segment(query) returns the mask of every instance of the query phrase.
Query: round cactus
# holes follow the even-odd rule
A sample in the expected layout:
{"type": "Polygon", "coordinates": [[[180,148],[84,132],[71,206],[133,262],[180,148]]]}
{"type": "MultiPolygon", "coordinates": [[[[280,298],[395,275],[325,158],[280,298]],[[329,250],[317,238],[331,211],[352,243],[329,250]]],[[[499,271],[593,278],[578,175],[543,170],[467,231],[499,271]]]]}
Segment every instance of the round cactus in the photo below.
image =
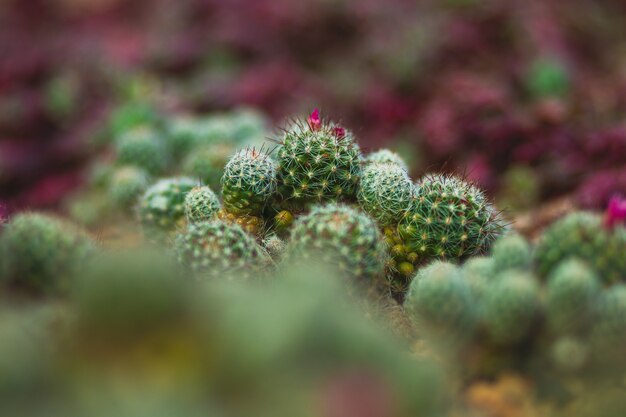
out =
{"type": "Polygon", "coordinates": [[[281,256],[286,249],[286,245],[285,241],[273,233],[272,233],[263,239],[263,246],[270,255],[275,258],[281,256]]]}
{"type": "Polygon", "coordinates": [[[133,165],[144,169],[151,174],[159,174],[163,172],[168,163],[167,158],[167,151],[162,139],[155,131],[147,127],[138,127],[120,136],[116,142],[117,162],[122,165],[133,165]]]}
{"type": "Polygon", "coordinates": [[[599,310],[593,326],[592,340],[595,347],[600,349],[601,353],[618,351],[617,352],[622,353],[624,344],[626,341],[626,285],[619,283],[605,290],[599,304],[599,310]]]}
{"type": "Polygon", "coordinates": [[[491,341],[498,345],[512,345],[520,342],[528,336],[539,312],[538,290],[534,276],[515,270],[510,270],[501,274],[493,284],[487,287],[484,295],[483,318],[486,331],[491,341]]]}
{"type": "Polygon", "coordinates": [[[148,188],[140,200],[139,209],[139,216],[142,224],[148,233],[157,232],[157,231],[164,232],[173,231],[184,217],[184,204],[187,193],[193,189],[197,184],[193,179],[185,177],[177,177],[160,180],[148,188]]]}
{"type": "Polygon", "coordinates": [[[469,285],[473,295],[479,298],[483,296],[488,285],[495,277],[495,270],[493,257],[479,256],[468,259],[464,264],[462,268],[463,276],[469,285]]]}
{"type": "Polygon", "coordinates": [[[297,219],[292,228],[290,246],[288,250],[290,255],[307,257],[314,256],[321,256],[325,261],[338,266],[340,270],[353,277],[371,280],[383,274],[386,261],[386,249],[381,235],[374,221],[364,213],[344,205],[329,204],[324,206],[314,206],[310,213],[297,219]]]}
{"type": "Polygon", "coordinates": [[[216,194],[207,186],[199,186],[201,187],[196,187],[189,191],[185,197],[184,206],[185,217],[189,223],[195,223],[212,220],[215,217],[220,209],[220,201],[216,194]]]}
{"type": "Polygon", "coordinates": [[[603,220],[601,216],[587,212],[575,212],[553,223],[544,233],[536,249],[537,266],[540,274],[545,277],[564,259],[575,257],[587,263],[598,275],[603,282],[615,282],[626,278],[626,230],[623,226],[617,226],[611,230],[603,228],[603,220]]]}
{"type": "Polygon", "coordinates": [[[186,231],[178,235],[175,244],[176,252],[180,263],[191,270],[199,277],[216,278],[226,275],[230,278],[237,279],[247,279],[259,276],[271,261],[268,255],[256,242],[253,237],[244,231],[239,225],[217,220],[189,225],[186,231]]]}
{"type": "Polygon", "coordinates": [[[464,280],[458,267],[446,262],[436,261],[431,264],[420,269],[411,282],[404,305],[407,310],[418,326],[428,333],[438,336],[452,337],[467,336],[471,333],[475,322],[475,314],[470,289],[464,280]]]}
{"type": "Polygon", "coordinates": [[[60,292],[67,289],[68,281],[76,270],[94,249],[94,244],[87,234],[74,225],[50,216],[36,213],[17,214],[5,227],[0,242],[0,246],[4,280],[8,285],[36,292],[60,292]]]}
{"type": "Polygon", "coordinates": [[[266,153],[252,148],[241,150],[234,155],[226,165],[221,179],[223,204],[227,211],[236,215],[260,216],[266,204],[272,197],[276,189],[276,171],[273,162],[266,153]]]}
{"type": "Polygon", "coordinates": [[[175,158],[180,158],[188,154],[193,149],[197,147],[203,140],[201,135],[202,131],[199,120],[189,116],[171,118],[167,127],[167,133],[165,136],[170,149],[175,158]]]}
{"type": "Polygon", "coordinates": [[[149,176],[145,170],[132,166],[118,168],[112,175],[109,185],[109,194],[112,200],[117,204],[124,207],[132,205],[147,188],[149,184],[149,176]]]}
{"type": "Polygon", "coordinates": [[[219,189],[220,185],[220,181],[224,168],[230,157],[235,151],[235,146],[230,143],[215,143],[197,147],[183,160],[182,167],[183,174],[199,179],[203,183],[208,185],[215,190],[219,189]]]}
{"type": "Polygon", "coordinates": [[[389,163],[370,163],[364,168],[358,194],[358,200],[363,210],[376,220],[382,227],[397,224],[406,213],[415,199],[415,187],[408,176],[406,170],[397,165],[389,163]]]}
{"type": "Polygon", "coordinates": [[[388,164],[395,165],[401,168],[405,171],[408,171],[408,166],[404,160],[396,153],[388,149],[382,149],[366,156],[364,161],[366,166],[370,164],[388,164]]]}
{"type": "Polygon", "coordinates": [[[553,270],[548,279],[546,313],[550,328],[557,334],[566,334],[586,329],[591,323],[593,313],[600,295],[600,285],[596,274],[584,263],[576,259],[570,259],[562,262],[553,270]]]}
{"type": "Polygon", "coordinates": [[[494,243],[492,251],[495,272],[498,273],[510,269],[528,270],[532,261],[532,254],[530,245],[525,238],[518,234],[508,234],[500,238],[494,243]]]}
{"type": "Polygon", "coordinates": [[[340,127],[322,121],[319,117],[319,112],[315,111],[309,118],[307,123],[299,122],[286,131],[278,151],[278,168],[279,186],[278,191],[285,204],[301,208],[313,203],[330,200],[347,199],[355,197],[361,173],[361,155],[360,150],[351,133],[340,127]]]}
{"type": "Polygon", "coordinates": [[[431,175],[425,177],[418,183],[415,200],[398,226],[398,232],[410,250],[415,252],[422,258],[459,258],[484,252],[498,235],[503,227],[498,215],[480,190],[458,178],[444,175],[431,175]]]}
{"type": "Polygon", "coordinates": [[[242,108],[233,112],[231,116],[233,123],[233,134],[236,140],[243,143],[252,141],[259,137],[265,137],[267,121],[263,114],[253,109],[247,108],[242,108]]]}

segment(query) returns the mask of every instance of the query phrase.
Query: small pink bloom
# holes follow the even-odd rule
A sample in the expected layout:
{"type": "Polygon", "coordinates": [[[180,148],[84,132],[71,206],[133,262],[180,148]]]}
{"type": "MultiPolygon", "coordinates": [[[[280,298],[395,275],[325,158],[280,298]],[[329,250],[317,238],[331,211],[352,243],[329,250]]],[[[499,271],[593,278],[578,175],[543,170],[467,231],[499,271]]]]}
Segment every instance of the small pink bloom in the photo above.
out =
{"type": "Polygon", "coordinates": [[[346,135],[346,131],[343,127],[337,126],[332,129],[332,132],[337,138],[341,139],[345,137],[346,135]]]}
{"type": "Polygon", "coordinates": [[[307,119],[308,124],[311,130],[316,131],[320,130],[322,125],[322,121],[321,121],[319,109],[316,108],[307,119]]]}
{"type": "Polygon", "coordinates": [[[618,223],[623,223],[626,219],[626,200],[625,200],[618,196],[614,196],[610,199],[605,215],[605,226],[608,228],[612,228],[618,223]]]}

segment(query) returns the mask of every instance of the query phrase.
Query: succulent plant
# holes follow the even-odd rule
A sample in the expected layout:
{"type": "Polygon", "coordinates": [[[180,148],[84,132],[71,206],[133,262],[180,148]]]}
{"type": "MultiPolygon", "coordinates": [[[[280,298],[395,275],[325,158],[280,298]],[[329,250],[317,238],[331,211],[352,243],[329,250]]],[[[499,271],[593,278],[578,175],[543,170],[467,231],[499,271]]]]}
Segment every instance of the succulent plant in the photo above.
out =
{"type": "Polygon", "coordinates": [[[481,253],[487,250],[503,228],[503,223],[498,214],[480,190],[474,186],[456,177],[445,175],[428,175],[421,179],[416,186],[416,197],[398,226],[398,232],[408,248],[418,254],[420,259],[439,258],[460,258],[481,253]]]}
{"type": "Polygon", "coordinates": [[[555,222],[545,230],[535,251],[538,271],[542,276],[547,276],[562,261],[568,258],[576,257],[583,261],[596,272],[601,280],[606,283],[615,282],[626,278],[626,259],[623,255],[626,251],[626,229],[622,226],[617,226],[612,229],[605,228],[602,217],[590,212],[574,212],[555,222]]]}
{"type": "Polygon", "coordinates": [[[619,283],[605,290],[599,303],[598,311],[593,324],[592,342],[601,354],[610,353],[623,352],[623,346],[626,341],[626,284],[619,283]]]}
{"type": "Polygon", "coordinates": [[[480,256],[469,258],[463,265],[462,270],[463,276],[469,285],[473,295],[477,299],[481,299],[484,294],[487,287],[496,276],[494,261],[493,257],[480,256]]]}
{"type": "Polygon", "coordinates": [[[420,269],[411,281],[404,305],[420,329],[437,337],[453,338],[468,337],[472,332],[476,317],[470,288],[463,278],[460,269],[455,265],[441,261],[435,261],[429,265],[420,269]]]}
{"type": "Polygon", "coordinates": [[[574,258],[563,261],[553,270],[548,279],[547,288],[546,314],[550,328],[557,334],[575,333],[589,328],[599,300],[601,288],[597,276],[585,263],[574,258]]]}
{"type": "Polygon", "coordinates": [[[51,216],[37,213],[24,213],[16,215],[5,227],[0,242],[3,281],[8,285],[40,293],[57,293],[67,290],[69,281],[77,270],[94,249],[94,243],[86,233],[76,226],[51,216]]]}
{"type": "Polygon", "coordinates": [[[215,279],[222,277],[239,280],[243,279],[258,278],[271,262],[269,255],[259,246],[253,237],[236,224],[217,220],[213,221],[190,224],[187,229],[176,237],[175,248],[179,262],[194,273],[197,277],[215,279]]]}
{"type": "Polygon", "coordinates": [[[501,236],[493,245],[492,251],[494,272],[498,273],[510,269],[528,270],[532,262],[532,254],[530,245],[523,236],[514,233],[501,236]]]}
{"type": "Polygon", "coordinates": [[[197,186],[197,182],[190,178],[186,177],[174,177],[160,180],[148,188],[141,198],[139,205],[139,217],[143,226],[148,234],[156,233],[155,237],[157,237],[159,232],[168,232],[174,230],[184,217],[185,199],[187,193],[197,186]]]}
{"type": "Polygon", "coordinates": [[[309,213],[296,219],[291,232],[291,237],[287,251],[291,257],[318,257],[328,263],[337,267],[348,275],[353,277],[371,281],[383,274],[387,257],[386,248],[381,235],[374,221],[364,213],[348,206],[332,203],[327,205],[314,206],[309,213]]]}
{"type": "Polygon", "coordinates": [[[277,151],[278,159],[278,192],[285,205],[301,209],[311,204],[332,200],[351,199],[355,197],[361,174],[361,154],[352,134],[341,127],[322,121],[316,109],[306,122],[297,122],[285,131],[277,151]]]}
{"type": "Polygon", "coordinates": [[[199,146],[194,149],[185,157],[182,163],[182,170],[183,174],[191,177],[197,178],[204,184],[208,184],[213,190],[218,190],[220,186],[220,180],[225,166],[236,149],[232,143],[223,143],[222,142],[199,146]]]}
{"type": "Polygon", "coordinates": [[[365,157],[364,162],[366,166],[372,164],[390,164],[395,165],[399,167],[408,172],[408,167],[406,163],[397,153],[392,151],[388,149],[383,149],[369,154],[365,157]]]}
{"type": "Polygon", "coordinates": [[[178,160],[186,155],[195,148],[196,148],[203,142],[202,131],[199,120],[191,116],[181,116],[177,117],[173,117],[166,126],[166,131],[165,138],[174,158],[178,160]]]}
{"type": "Polygon", "coordinates": [[[540,311],[540,306],[538,296],[538,289],[535,278],[531,274],[515,270],[509,270],[502,273],[492,284],[487,287],[484,295],[483,320],[488,337],[494,344],[508,346],[516,344],[524,340],[529,334],[540,311]]]}
{"type": "Polygon", "coordinates": [[[118,164],[123,165],[132,165],[144,169],[152,175],[156,175],[162,173],[168,164],[168,152],[161,136],[154,130],[146,126],[142,126],[133,129],[120,136],[116,141],[116,151],[118,164]]]}
{"type": "Polygon", "coordinates": [[[362,209],[378,222],[381,227],[396,225],[408,211],[414,201],[416,193],[415,187],[404,168],[393,163],[372,163],[366,165],[363,171],[358,194],[358,200],[362,209]]]}
{"type": "Polygon", "coordinates": [[[150,180],[147,172],[140,168],[132,166],[125,166],[117,169],[113,172],[109,184],[109,195],[114,202],[120,206],[127,207],[135,203],[140,195],[147,189],[150,180]]]}
{"type": "Polygon", "coordinates": [[[189,223],[197,223],[214,219],[220,209],[220,200],[210,187],[206,186],[200,186],[190,190],[185,197],[184,206],[185,217],[189,223]]]}
{"type": "Polygon", "coordinates": [[[226,211],[236,215],[260,216],[266,204],[273,196],[277,187],[275,166],[269,155],[253,148],[248,148],[237,152],[226,165],[221,179],[223,204],[226,211]]]}
{"type": "Polygon", "coordinates": [[[272,257],[277,258],[281,256],[284,252],[287,246],[286,242],[274,233],[269,233],[263,240],[263,246],[265,249],[272,257]]]}
{"type": "Polygon", "coordinates": [[[109,134],[114,138],[118,137],[123,134],[139,126],[151,126],[157,123],[158,117],[158,112],[149,104],[142,102],[130,102],[115,109],[109,117],[109,134]]]}

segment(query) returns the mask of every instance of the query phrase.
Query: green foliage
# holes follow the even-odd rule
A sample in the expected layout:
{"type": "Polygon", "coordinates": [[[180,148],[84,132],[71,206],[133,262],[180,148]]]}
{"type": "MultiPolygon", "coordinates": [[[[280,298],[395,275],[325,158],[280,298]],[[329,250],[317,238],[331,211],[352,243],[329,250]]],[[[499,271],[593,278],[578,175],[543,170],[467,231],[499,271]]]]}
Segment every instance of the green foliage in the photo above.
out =
{"type": "Polygon", "coordinates": [[[546,314],[550,328],[557,334],[575,333],[579,331],[588,329],[592,321],[600,295],[600,288],[599,281],[595,273],[584,263],[576,259],[569,259],[562,262],[553,270],[548,279],[547,290],[546,314]]]}
{"type": "Polygon", "coordinates": [[[377,163],[371,162],[364,167],[358,194],[358,200],[362,209],[378,222],[381,227],[390,226],[398,223],[408,211],[414,201],[416,192],[415,187],[404,168],[393,163],[377,163]]]}
{"type": "Polygon", "coordinates": [[[172,231],[180,224],[184,217],[184,204],[187,193],[193,189],[197,184],[193,179],[185,177],[174,177],[160,180],[148,188],[141,198],[139,206],[139,217],[142,224],[148,234],[172,231]]]}
{"type": "Polygon", "coordinates": [[[148,173],[142,169],[132,166],[126,166],[116,169],[112,175],[109,184],[109,195],[114,202],[120,206],[125,207],[131,206],[136,202],[138,198],[148,187],[150,179],[148,173]]]}
{"type": "Polygon", "coordinates": [[[564,64],[555,58],[549,57],[545,57],[534,61],[526,76],[526,87],[531,94],[536,97],[557,97],[566,95],[570,89],[570,76],[567,69],[564,64]]]}
{"type": "Polygon", "coordinates": [[[278,175],[279,184],[278,191],[284,204],[298,208],[325,201],[348,200],[355,197],[361,174],[361,154],[352,134],[332,124],[322,123],[314,129],[305,122],[300,121],[295,124],[285,131],[277,151],[278,175]]]}
{"type": "Polygon", "coordinates": [[[510,269],[515,269],[526,270],[531,266],[532,260],[532,253],[530,245],[525,238],[518,234],[512,233],[503,236],[496,241],[493,246],[492,251],[495,272],[501,272],[510,269]]]}
{"type": "Polygon", "coordinates": [[[116,151],[118,164],[123,165],[132,165],[141,168],[154,175],[162,173],[168,165],[168,152],[161,136],[153,129],[145,126],[141,126],[133,129],[120,136],[116,141],[116,151]]]}
{"type": "Polygon", "coordinates": [[[626,229],[622,226],[617,226],[610,231],[605,228],[601,216],[588,212],[574,212],[555,222],[545,230],[536,249],[536,254],[538,271],[542,276],[546,276],[562,261],[568,258],[576,257],[585,262],[596,272],[603,283],[617,282],[626,278],[626,229]]]}
{"type": "Polygon", "coordinates": [[[185,217],[189,223],[197,223],[214,219],[220,209],[220,200],[210,187],[206,186],[202,186],[198,187],[195,187],[185,195],[184,206],[185,217]]]}
{"type": "Polygon", "coordinates": [[[185,232],[179,234],[176,239],[175,248],[180,263],[194,273],[197,277],[215,279],[219,278],[240,280],[253,278],[258,279],[271,262],[269,256],[256,242],[253,237],[244,231],[238,224],[215,221],[190,224],[185,232]]]}
{"type": "Polygon", "coordinates": [[[273,197],[277,187],[276,172],[273,162],[266,153],[251,148],[238,151],[226,165],[221,179],[223,204],[226,210],[236,215],[245,215],[260,216],[267,202],[273,197]]]}
{"type": "Polygon", "coordinates": [[[486,251],[501,231],[503,225],[497,213],[478,188],[456,177],[444,175],[428,175],[417,183],[415,200],[398,226],[398,232],[409,249],[416,252],[421,259],[438,258],[454,259],[473,255],[486,251]]]}
{"type": "Polygon", "coordinates": [[[521,342],[528,337],[540,311],[540,305],[538,295],[538,289],[535,279],[531,274],[515,270],[509,270],[501,274],[495,282],[487,287],[484,296],[484,315],[483,319],[486,331],[491,341],[497,345],[513,345],[521,342]]]}
{"type": "Polygon", "coordinates": [[[383,274],[387,257],[386,250],[382,237],[374,221],[364,213],[344,205],[330,204],[321,206],[314,206],[309,214],[301,216],[296,220],[292,229],[288,252],[291,256],[309,258],[320,259],[329,264],[337,267],[343,272],[350,276],[371,281],[383,274]]]}
{"type": "Polygon", "coordinates": [[[158,119],[158,112],[150,105],[143,102],[130,102],[115,109],[110,116],[109,121],[109,133],[112,138],[116,138],[134,128],[141,126],[152,126],[156,124],[158,119]]]}
{"type": "Polygon", "coordinates": [[[47,215],[36,213],[23,213],[17,215],[6,225],[1,237],[0,246],[3,271],[3,280],[6,285],[40,293],[56,293],[65,291],[74,273],[94,250],[94,244],[88,235],[78,227],[56,218],[47,215]]]}

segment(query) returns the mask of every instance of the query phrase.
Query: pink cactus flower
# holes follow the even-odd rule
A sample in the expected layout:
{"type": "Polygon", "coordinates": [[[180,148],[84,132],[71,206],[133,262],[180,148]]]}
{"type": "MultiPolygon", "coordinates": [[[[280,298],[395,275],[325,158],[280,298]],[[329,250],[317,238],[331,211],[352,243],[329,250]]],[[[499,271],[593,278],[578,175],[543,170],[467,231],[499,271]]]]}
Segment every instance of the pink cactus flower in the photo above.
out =
{"type": "Polygon", "coordinates": [[[311,130],[316,131],[320,130],[322,125],[322,122],[320,117],[320,113],[319,109],[316,108],[307,119],[307,122],[311,130]]]}
{"type": "Polygon", "coordinates": [[[623,223],[626,219],[626,200],[621,198],[620,196],[615,196],[610,199],[605,215],[605,226],[610,229],[614,227],[617,223],[623,223]]]}
{"type": "Polygon", "coordinates": [[[340,139],[344,138],[346,135],[346,131],[343,127],[337,126],[332,129],[332,131],[333,135],[340,139]]]}

